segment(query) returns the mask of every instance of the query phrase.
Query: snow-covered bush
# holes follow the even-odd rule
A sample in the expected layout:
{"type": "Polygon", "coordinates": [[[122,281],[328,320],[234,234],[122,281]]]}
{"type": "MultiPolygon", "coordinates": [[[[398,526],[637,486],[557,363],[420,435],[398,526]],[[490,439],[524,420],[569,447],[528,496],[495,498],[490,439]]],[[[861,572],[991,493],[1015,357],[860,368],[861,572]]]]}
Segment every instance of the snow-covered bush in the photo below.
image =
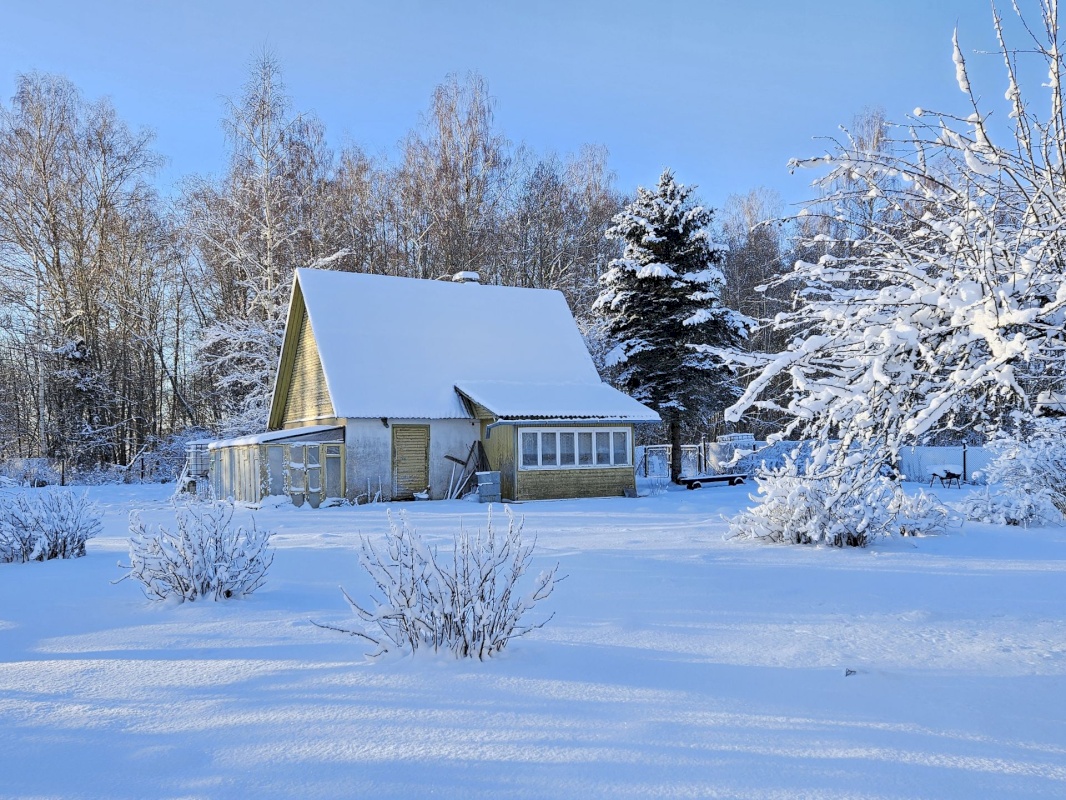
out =
{"type": "Polygon", "coordinates": [[[0,476],[7,478],[21,486],[38,487],[60,483],[60,473],[53,461],[45,458],[13,458],[0,462],[0,476]]]}
{"type": "Polygon", "coordinates": [[[69,491],[47,490],[38,494],[14,493],[0,497],[0,562],[17,562],[40,561],[62,558],[77,558],[85,555],[86,541],[99,533],[101,524],[94,504],[90,503],[85,495],[76,495],[69,491]]]}
{"type": "Polygon", "coordinates": [[[914,495],[907,494],[897,487],[889,509],[895,519],[893,524],[902,536],[922,536],[943,533],[953,516],[951,510],[934,495],[921,489],[914,495]]]}
{"type": "Polygon", "coordinates": [[[269,545],[271,531],[232,525],[234,505],[223,503],[202,504],[191,504],[176,511],[176,530],[146,526],[135,512],[130,515],[129,565],[127,574],[121,579],[132,578],[140,582],[147,598],[160,600],[172,598],[182,601],[204,598],[216,600],[250,594],[262,585],[274,557],[269,545]]]}
{"type": "Polygon", "coordinates": [[[737,537],[798,544],[822,543],[834,546],[865,546],[881,535],[891,533],[892,521],[891,504],[895,496],[896,487],[889,479],[878,477],[858,484],[850,474],[830,473],[819,476],[804,474],[794,455],[787,455],[781,468],[760,470],[757,476],[759,487],[755,506],[742,512],[730,522],[730,533],[737,537]]]}
{"type": "Polygon", "coordinates": [[[1040,490],[1034,492],[1008,489],[994,490],[987,486],[970,495],[962,501],[952,506],[969,520],[988,523],[1023,527],[1038,526],[1060,522],[1063,516],[1056,508],[1046,491],[1040,490]]]}
{"type": "Polygon", "coordinates": [[[753,475],[768,471],[779,470],[785,467],[790,458],[794,463],[800,474],[804,474],[810,461],[814,443],[810,441],[797,441],[781,440],[764,446],[754,451],[736,450],[729,461],[721,466],[722,471],[743,473],[753,475]]]}
{"type": "Polygon", "coordinates": [[[552,616],[538,622],[524,622],[525,615],[554,591],[558,565],[539,574],[527,592],[519,591],[519,583],[531,563],[534,544],[524,544],[521,537],[522,523],[507,509],[507,530],[501,533],[494,526],[490,509],[485,531],[473,534],[461,527],[453,545],[451,560],[441,558],[436,549],[427,545],[401,514],[399,524],[389,514],[389,531],[381,548],[363,537],[361,562],[381,593],[365,608],[342,589],[345,598],[364,626],[360,631],[321,625],[369,641],[378,649],[370,654],[371,658],[395,651],[412,653],[422,647],[451,652],[456,658],[476,658],[484,660],[503,650],[510,641],[546,624],[552,616]]]}
{"type": "Polygon", "coordinates": [[[154,481],[165,482],[175,480],[181,473],[186,463],[188,443],[192,441],[218,438],[209,430],[198,427],[188,427],[161,440],[151,453],[152,458],[151,463],[153,467],[149,478],[154,481]]]}
{"type": "Polygon", "coordinates": [[[1039,502],[1049,502],[1062,514],[1066,514],[1066,423],[1060,420],[1037,420],[1028,436],[1003,437],[991,443],[990,447],[995,454],[995,458],[982,473],[988,484],[1000,484],[1013,495],[1030,495],[1041,498],[1039,502]]]}

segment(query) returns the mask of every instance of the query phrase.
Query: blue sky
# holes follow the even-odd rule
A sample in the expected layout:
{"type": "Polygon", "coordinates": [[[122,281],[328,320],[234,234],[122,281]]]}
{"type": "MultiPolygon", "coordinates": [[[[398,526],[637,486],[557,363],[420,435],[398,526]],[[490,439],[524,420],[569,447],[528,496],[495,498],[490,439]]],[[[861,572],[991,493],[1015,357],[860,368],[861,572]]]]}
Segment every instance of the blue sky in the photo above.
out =
{"type": "MultiPolygon", "coordinates": [[[[831,135],[865,106],[883,106],[890,119],[900,119],[915,107],[964,111],[951,60],[951,32],[957,24],[965,53],[994,48],[989,5],[981,0],[773,0],[505,2],[278,0],[91,1],[4,0],[0,14],[0,94],[6,101],[13,92],[16,74],[34,69],[66,75],[91,99],[107,94],[128,124],[156,131],[156,149],[171,160],[158,181],[167,192],[186,174],[218,172],[226,150],[220,127],[224,97],[238,95],[252,57],[266,46],[280,59],[295,109],[318,114],[334,147],[349,139],[373,153],[390,153],[428,105],[433,88],[450,72],[480,71],[497,101],[496,121],[506,135],[539,151],[573,152],[586,142],[606,145],[622,191],[653,183],[664,166],[672,167],[682,182],[699,184],[701,197],[713,204],[759,185],[778,189],[789,202],[809,197],[810,174],[788,175],[787,159],[824,151],[816,137],[831,135]]],[[[1004,87],[997,56],[973,56],[974,82],[998,103],[1004,87]]]]}

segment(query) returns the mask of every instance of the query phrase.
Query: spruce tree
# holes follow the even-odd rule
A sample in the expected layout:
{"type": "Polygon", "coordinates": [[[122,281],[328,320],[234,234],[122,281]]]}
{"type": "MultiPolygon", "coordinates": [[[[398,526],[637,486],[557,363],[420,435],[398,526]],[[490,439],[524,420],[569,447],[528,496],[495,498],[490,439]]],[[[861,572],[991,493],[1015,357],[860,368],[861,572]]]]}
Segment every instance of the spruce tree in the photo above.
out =
{"type": "Polygon", "coordinates": [[[639,186],[636,199],[615,216],[605,236],[625,242],[623,256],[610,262],[608,271],[600,279],[601,291],[593,307],[605,317],[613,345],[607,364],[617,370],[614,377],[618,386],[659,413],[667,427],[672,448],[671,480],[677,482],[681,473],[681,425],[712,406],[725,407],[738,393],[733,375],[712,348],[734,348],[746,335],[745,319],[719,301],[725,278],[719,266],[724,253],[710,239],[712,212],[693,201],[693,189],[676,182],[670,169],[664,171],[654,192],[639,186]]]}

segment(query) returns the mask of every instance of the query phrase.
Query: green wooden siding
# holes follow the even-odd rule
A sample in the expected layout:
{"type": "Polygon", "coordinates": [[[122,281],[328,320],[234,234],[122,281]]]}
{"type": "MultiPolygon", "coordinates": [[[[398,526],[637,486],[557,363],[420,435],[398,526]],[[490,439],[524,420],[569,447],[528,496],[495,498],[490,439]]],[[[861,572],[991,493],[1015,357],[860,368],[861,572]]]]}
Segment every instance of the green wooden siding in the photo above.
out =
{"type": "MultiPolygon", "coordinates": [[[[564,469],[518,469],[518,425],[496,424],[488,437],[488,422],[482,422],[482,441],[492,469],[501,472],[501,497],[512,500],[559,499],[567,498],[621,496],[627,490],[636,491],[634,466],[619,467],[564,469]]],[[[573,428],[623,428],[627,430],[630,462],[633,456],[633,426],[614,423],[594,423],[580,422],[573,428]]],[[[542,427],[560,429],[568,427],[553,423],[542,427]]],[[[539,426],[524,424],[521,428],[532,430],[539,426]]]]}
{"type": "Polygon", "coordinates": [[[520,500],[621,496],[628,489],[635,492],[634,468],[602,468],[517,470],[517,491],[513,499],[520,500]]]}
{"type": "Polygon", "coordinates": [[[489,463],[491,469],[500,472],[501,478],[501,497],[505,499],[515,499],[515,447],[516,427],[509,425],[498,425],[488,432],[488,423],[483,421],[481,437],[489,463]]]}

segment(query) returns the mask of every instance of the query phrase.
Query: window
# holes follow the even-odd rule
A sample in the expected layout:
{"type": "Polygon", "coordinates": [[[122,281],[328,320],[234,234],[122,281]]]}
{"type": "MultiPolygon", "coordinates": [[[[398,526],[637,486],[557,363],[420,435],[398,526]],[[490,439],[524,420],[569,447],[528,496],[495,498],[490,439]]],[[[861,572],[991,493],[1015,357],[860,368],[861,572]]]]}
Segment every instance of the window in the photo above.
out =
{"type": "Polygon", "coordinates": [[[540,466],[557,466],[557,434],[554,432],[544,432],[540,433],[541,453],[540,466]]]}
{"type": "Polygon", "coordinates": [[[604,431],[597,431],[595,435],[596,445],[596,465],[611,465],[611,453],[610,432],[604,431]]]}
{"type": "Polygon", "coordinates": [[[533,429],[525,428],[520,431],[520,461],[522,469],[564,469],[630,466],[630,429],[606,428],[573,428],[561,429],[553,428],[533,429]]]}
{"type": "Polygon", "coordinates": [[[575,432],[561,432],[558,434],[559,440],[559,466],[576,466],[575,440],[575,432]]]}
{"type": "Polygon", "coordinates": [[[581,432],[578,434],[579,440],[579,465],[584,466],[588,466],[593,464],[592,432],[581,432]]]}
{"type": "Polygon", "coordinates": [[[535,467],[539,465],[539,454],[538,447],[539,435],[535,432],[524,432],[521,434],[522,450],[522,467],[535,467]]]}

